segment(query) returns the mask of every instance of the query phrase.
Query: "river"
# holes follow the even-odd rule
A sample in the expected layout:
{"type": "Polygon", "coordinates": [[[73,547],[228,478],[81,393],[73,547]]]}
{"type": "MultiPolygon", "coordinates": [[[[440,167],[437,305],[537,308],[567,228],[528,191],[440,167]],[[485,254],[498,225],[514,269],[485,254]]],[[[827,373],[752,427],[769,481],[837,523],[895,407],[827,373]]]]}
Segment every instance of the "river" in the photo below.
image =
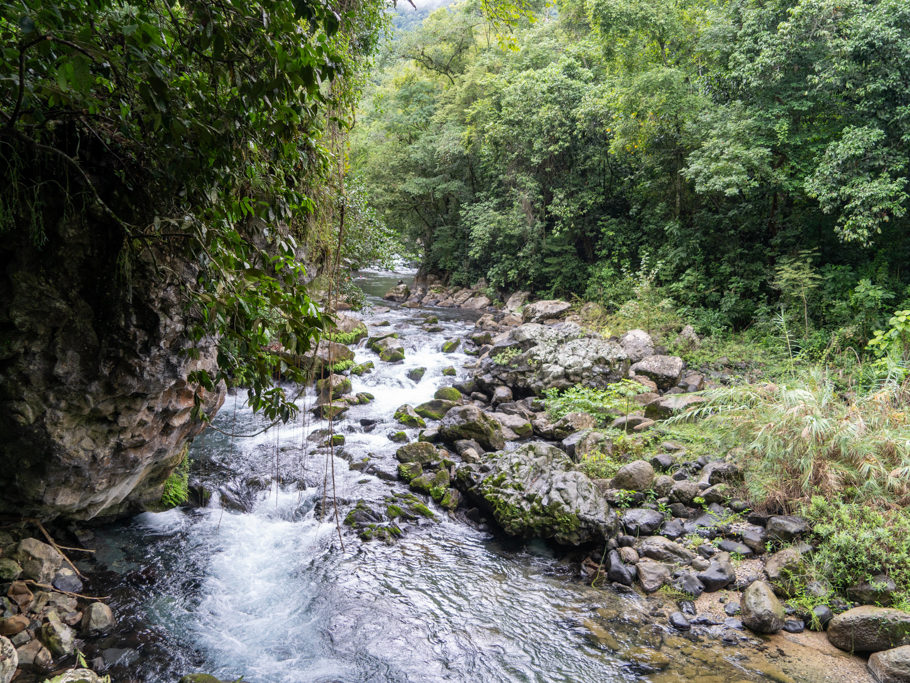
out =
{"type": "MultiPolygon", "coordinates": [[[[208,430],[192,445],[193,478],[215,492],[226,486],[251,503],[247,510],[223,508],[216,493],[208,506],[149,513],[95,531],[96,558],[123,628],[98,646],[115,681],[176,682],[183,674],[200,671],[253,683],[300,683],[306,681],[708,681],[767,680],[768,660],[712,637],[676,634],[653,614],[656,602],[631,593],[586,584],[577,564],[540,541],[519,542],[450,516],[430,502],[437,519],[411,523],[397,543],[362,542],[346,529],[340,541],[331,502],[334,490],[341,516],[360,498],[380,507],[407,487],[394,479],[396,445],[387,434],[401,428],[391,417],[399,404],[429,401],[437,387],[468,376],[469,355],[439,351],[445,339],[466,335],[474,325],[465,312],[369,308],[361,315],[373,331],[385,321],[400,335],[407,355],[404,363],[385,364],[363,346],[356,350],[357,362],[373,360],[377,369],[353,380],[353,391],[374,393],[374,402],[353,408],[333,427],[347,439],[333,457],[309,436],[328,425],[308,412],[316,399],[311,389],[300,398],[300,418],[247,439],[226,434],[256,432],[264,423],[245,406],[243,392],[229,397],[214,423],[221,431],[208,430]],[[366,474],[348,465],[369,456],[373,474],[366,474]],[[420,382],[406,378],[408,369],[428,368],[420,382]],[[425,317],[431,313],[441,320],[428,332],[425,317]],[[441,371],[453,365],[459,376],[446,378],[441,371]]],[[[384,304],[378,296],[399,276],[373,273],[362,282],[373,307],[384,304]]]]}

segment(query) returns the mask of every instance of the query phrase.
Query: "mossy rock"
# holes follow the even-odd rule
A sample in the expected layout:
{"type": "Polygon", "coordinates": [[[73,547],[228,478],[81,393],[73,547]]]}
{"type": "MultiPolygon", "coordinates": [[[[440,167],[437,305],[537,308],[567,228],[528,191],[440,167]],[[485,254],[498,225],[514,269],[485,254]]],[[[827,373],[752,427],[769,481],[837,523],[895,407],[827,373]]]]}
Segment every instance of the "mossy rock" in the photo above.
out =
{"type": "Polygon", "coordinates": [[[444,331],[444,327],[437,325],[429,325],[424,327],[425,331],[429,333],[436,333],[444,331]]]}
{"type": "Polygon", "coordinates": [[[461,341],[460,339],[452,339],[443,343],[442,348],[442,353],[452,353],[456,351],[460,345],[461,341]]]}
{"type": "Polygon", "coordinates": [[[327,378],[318,380],[316,383],[317,392],[320,397],[327,398],[336,399],[350,392],[352,387],[350,379],[340,375],[334,374],[327,378]]]}
{"type": "Polygon", "coordinates": [[[396,452],[396,459],[402,463],[406,463],[417,462],[423,464],[427,464],[438,460],[439,456],[436,447],[429,443],[417,441],[399,447],[396,452]]]}
{"type": "Polygon", "coordinates": [[[392,363],[403,361],[405,357],[404,351],[402,347],[393,347],[380,352],[380,361],[392,363]]]}
{"type": "Polygon", "coordinates": [[[349,409],[348,405],[341,403],[326,403],[315,406],[311,411],[318,417],[325,419],[334,419],[344,414],[349,409]]]}
{"type": "Polygon", "coordinates": [[[454,376],[458,373],[457,372],[455,368],[451,366],[447,367],[442,370],[442,374],[445,376],[454,376]]]}
{"type": "Polygon", "coordinates": [[[417,462],[408,462],[398,464],[398,474],[401,479],[409,483],[413,480],[423,475],[423,471],[421,463],[417,462]]]}
{"type": "Polygon", "coordinates": [[[211,675],[202,673],[197,673],[195,674],[189,674],[182,677],[179,681],[179,683],[223,683],[223,681],[211,675]]]}
{"type": "Polygon", "coordinates": [[[341,434],[334,434],[328,439],[324,442],[324,446],[339,446],[344,445],[345,441],[345,436],[341,434]]]}
{"type": "Polygon", "coordinates": [[[408,441],[408,437],[407,432],[401,431],[389,433],[388,437],[391,441],[399,443],[403,443],[408,441]]]}
{"type": "Polygon", "coordinates": [[[351,374],[359,376],[371,372],[375,368],[375,364],[371,361],[367,361],[361,364],[355,365],[350,369],[351,374]]]}
{"type": "Polygon", "coordinates": [[[439,420],[443,418],[447,412],[457,405],[454,401],[438,399],[434,399],[419,405],[415,408],[415,412],[422,417],[429,419],[439,420]]]}
{"type": "Polygon", "coordinates": [[[398,339],[399,337],[398,333],[392,332],[388,332],[370,337],[367,342],[367,347],[377,353],[381,352],[380,342],[389,339],[398,339]]]}
{"type": "Polygon", "coordinates": [[[439,320],[437,316],[429,315],[431,316],[426,316],[424,319],[424,323],[430,325],[436,324],[440,321],[439,320]]]}
{"type": "Polygon", "coordinates": [[[425,367],[420,367],[418,368],[413,368],[407,372],[407,377],[413,381],[419,383],[425,374],[427,370],[425,367]]]}
{"type": "Polygon", "coordinates": [[[448,488],[442,498],[439,502],[442,507],[453,512],[460,505],[462,498],[462,494],[456,489],[452,488],[448,488]]]}
{"type": "Polygon", "coordinates": [[[363,405],[370,403],[375,400],[375,396],[368,392],[361,392],[356,394],[357,403],[363,405]]]}
{"type": "Polygon", "coordinates": [[[422,428],[426,427],[426,422],[416,412],[413,407],[407,404],[404,404],[398,408],[394,414],[394,419],[400,423],[410,427],[417,427],[422,428]]]}
{"type": "Polygon", "coordinates": [[[461,401],[463,397],[460,391],[454,387],[448,386],[438,387],[434,395],[434,398],[453,402],[461,401]]]}

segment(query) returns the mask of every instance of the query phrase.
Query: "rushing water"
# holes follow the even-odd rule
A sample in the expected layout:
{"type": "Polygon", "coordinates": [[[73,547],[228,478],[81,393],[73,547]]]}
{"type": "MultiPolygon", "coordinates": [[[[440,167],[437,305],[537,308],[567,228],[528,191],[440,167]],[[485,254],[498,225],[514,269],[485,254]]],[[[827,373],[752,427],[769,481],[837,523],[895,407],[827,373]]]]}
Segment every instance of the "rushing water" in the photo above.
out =
{"type": "MultiPolygon", "coordinates": [[[[387,320],[405,343],[406,361],[400,364],[382,363],[366,348],[357,349],[357,361],[374,360],[376,371],[353,380],[353,390],[374,393],[375,402],[353,408],[334,426],[347,440],[333,459],[310,434],[329,425],[308,413],[315,399],[311,391],[301,398],[301,419],[248,438],[231,438],[225,432],[254,433],[264,424],[243,405],[243,395],[229,396],[215,423],[222,432],[209,430],[193,444],[194,477],[213,491],[225,487],[252,497],[252,509],[237,511],[223,508],[216,493],[208,507],[145,515],[97,532],[98,562],[108,570],[107,582],[114,590],[114,607],[130,628],[100,645],[115,680],[175,681],[183,674],[198,671],[257,683],[319,681],[489,681],[762,680],[761,670],[738,650],[671,634],[647,613],[654,606],[640,597],[586,585],[579,579],[577,562],[564,561],[542,542],[517,543],[437,512],[437,520],[411,526],[396,544],[363,543],[348,532],[339,541],[332,502],[333,489],[342,514],[359,498],[381,507],[391,492],[405,490],[394,478],[396,445],[386,435],[401,428],[391,418],[398,405],[429,400],[439,385],[452,382],[441,370],[453,364],[464,377],[468,355],[440,353],[442,341],[466,333],[469,323],[462,314],[438,310],[440,331],[426,332],[425,311],[395,310],[363,316],[371,326],[387,320]],[[375,468],[369,475],[348,467],[367,455],[375,468]],[[405,377],[408,369],[428,368],[419,384],[405,377]],[[365,431],[359,420],[378,420],[372,431],[365,431]]],[[[374,297],[398,278],[373,274],[365,284],[374,297]]]]}

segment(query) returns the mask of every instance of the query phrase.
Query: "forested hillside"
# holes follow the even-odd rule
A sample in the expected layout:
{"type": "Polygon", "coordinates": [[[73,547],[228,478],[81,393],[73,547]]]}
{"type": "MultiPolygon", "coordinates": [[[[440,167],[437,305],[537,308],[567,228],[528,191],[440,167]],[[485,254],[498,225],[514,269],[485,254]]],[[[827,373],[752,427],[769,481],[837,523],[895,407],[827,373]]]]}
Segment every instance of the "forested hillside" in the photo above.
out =
{"type": "Polygon", "coordinates": [[[482,19],[479,3],[467,1],[436,11],[418,28],[396,39],[368,95],[354,140],[353,169],[383,222],[418,242],[424,269],[461,285],[484,279],[494,291],[529,289],[539,295],[577,296],[615,307],[631,297],[634,286],[648,282],[704,332],[771,322],[783,302],[803,333],[826,329],[804,345],[827,346],[833,329],[842,345],[863,345],[895,309],[908,307],[908,144],[910,133],[910,5],[899,0],[676,0],[561,0],[512,32],[499,33],[482,19]]]}

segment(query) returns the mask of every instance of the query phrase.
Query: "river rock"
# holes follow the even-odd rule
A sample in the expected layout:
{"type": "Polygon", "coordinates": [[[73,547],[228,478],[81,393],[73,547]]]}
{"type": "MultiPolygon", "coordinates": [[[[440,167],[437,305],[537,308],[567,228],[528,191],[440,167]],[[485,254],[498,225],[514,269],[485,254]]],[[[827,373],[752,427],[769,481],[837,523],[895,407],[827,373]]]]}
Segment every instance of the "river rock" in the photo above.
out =
{"type": "Polygon", "coordinates": [[[805,572],[805,564],[799,550],[794,547],[790,547],[773,554],[767,559],[764,570],[768,580],[774,588],[776,593],[786,597],[790,596],[797,588],[800,582],[800,578],[805,572]]]}
{"type": "Polygon", "coordinates": [[[496,338],[493,347],[475,372],[475,378],[481,388],[491,391],[497,386],[504,385],[521,394],[541,394],[548,388],[564,389],[580,383],[596,387],[604,387],[625,377],[628,366],[628,357],[619,344],[583,330],[577,324],[565,322],[552,325],[528,323],[512,329],[496,338]]]}
{"type": "Polygon", "coordinates": [[[507,403],[513,401],[513,394],[509,387],[502,385],[493,388],[492,402],[494,405],[502,403],[507,403]]]}
{"type": "Polygon", "coordinates": [[[769,518],[766,524],[766,530],[769,537],[773,539],[788,542],[792,541],[799,537],[808,531],[808,522],[802,517],[790,515],[774,516],[769,518]]]}
{"type": "Polygon", "coordinates": [[[621,519],[623,526],[628,534],[632,536],[642,536],[654,534],[664,521],[664,516],[659,511],[642,508],[632,508],[622,514],[621,519]]]}
{"type": "Polygon", "coordinates": [[[422,417],[417,414],[413,407],[408,404],[402,404],[395,412],[393,417],[396,421],[409,427],[417,427],[422,428],[426,427],[426,424],[422,417]]]}
{"type": "Polygon", "coordinates": [[[51,611],[47,616],[47,620],[38,633],[41,640],[51,653],[55,656],[66,656],[75,653],[75,634],[74,630],[62,622],[55,611],[51,611]]]}
{"type": "Polygon", "coordinates": [[[391,363],[399,362],[405,359],[404,347],[397,338],[389,336],[379,340],[372,344],[371,347],[379,356],[380,360],[391,363]]]}
{"type": "Polygon", "coordinates": [[[17,614],[1,619],[0,620],[0,636],[13,636],[25,630],[28,626],[30,622],[29,617],[23,614],[17,614]]]}
{"type": "Polygon", "coordinates": [[[101,602],[92,602],[83,612],[83,616],[81,622],[81,630],[83,634],[90,636],[95,636],[108,633],[115,627],[115,621],[112,610],[105,604],[101,602]]]}
{"type": "Polygon", "coordinates": [[[697,577],[705,587],[706,592],[713,592],[724,588],[735,580],[735,572],[730,560],[730,555],[726,552],[722,552],[712,559],[707,569],[697,573],[697,577]]]}
{"type": "Polygon", "coordinates": [[[548,320],[559,318],[571,309],[571,304],[567,302],[559,300],[542,300],[531,303],[525,306],[522,312],[523,322],[530,323],[541,323],[548,320]]]}
{"type": "Polygon", "coordinates": [[[0,683],[10,683],[16,672],[19,662],[18,654],[12,643],[6,637],[0,636],[0,683]]]}
{"type": "Polygon", "coordinates": [[[650,463],[643,460],[635,460],[624,465],[618,470],[612,480],[612,488],[637,491],[645,491],[649,488],[654,477],[654,470],[650,463]]]}
{"type": "Polygon", "coordinates": [[[407,284],[400,282],[386,292],[383,298],[387,300],[398,302],[404,302],[409,298],[411,291],[407,284]]]}
{"type": "Polygon", "coordinates": [[[416,383],[419,383],[425,374],[427,369],[424,367],[420,367],[416,368],[409,369],[406,375],[407,377],[416,383]]]}
{"type": "Polygon", "coordinates": [[[829,624],[827,632],[829,641],[837,648],[850,652],[875,652],[910,645],[910,613],[891,608],[861,606],[849,610],[834,617],[829,624]]]}
{"type": "Polygon", "coordinates": [[[699,496],[700,490],[698,483],[690,480],[677,481],[673,486],[669,493],[669,500],[675,503],[680,503],[684,505],[691,505],[695,497],[699,496]]]}
{"type": "Polygon", "coordinates": [[[633,582],[633,570],[623,562],[618,550],[611,550],[608,555],[608,568],[607,577],[610,581],[624,585],[631,586],[633,582]]]}
{"type": "Polygon", "coordinates": [[[22,569],[22,577],[45,584],[49,584],[64,561],[62,555],[53,547],[34,538],[25,538],[19,542],[16,553],[16,558],[22,569]]]}
{"type": "Polygon", "coordinates": [[[508,298],[505,304],[505,310],[510,313],[515,313],[525,305],[529,298],[529,293],[525,291],[517,291],[508,298]]]}
{"type": "Polygon", "coordinates": [[[649,558],[641,558],[636,565],[639,579],[643,590],[647,593],[654,593],[670,580],[671,574],[670,567],[665,563],[649,558]]]}
{"type": "Polygon", "coordinates": [[[636,363],[647,357],[654,355],[655,350],[653,341],[650,335],[645,331],[638,329],[634,329],[627,332],[621,337],[620,344],[632,363],[636,363]]]}
{"type": "Polygon", "coordinates": [[[420,441],[404,444],[396,450],[396,459],[402,463],[407,463],[416,462],[422,465],[437,461],[439,457],[436,447],[431,443],[420,441]]]}
{"type": "Polygon", "coordinates": [[[458,405],[456,402],[442,399],[435,399],[421,404],[415,408],[415,412],[420,416],[429,419],[440,420],[447,414],[450,409],[458,405]]]}
{"type": "Polygon", "coordinates": [[[496,420],[490,417],[479,408],[470,404],[450,409],[439,426],[441,438],[450,443],[463,439],[476,440],[485,450],[497,450],[503,448],[506,443],[502,433],[502,425],[496,420]]]}
{"type": "Polygon", "coordinates": [[[0,582],[8,582],[17,580],[22,572],[22,567],[16,561],[11,558],[5,557],[0,557],[0,582]]]}
{"type": "Polygon", "coordinates": [[[330,402],[350,392],[352,387],[351,380],[343,375],[333,374],[328,377],[317,381],[316,386],[318,397],[321,402],[330,402]]]}
{"type": "Polygon", "coordinates": [[[450,386],[444,386],[438,388],[434,394],[434,398],[447,401],[456,402],[461,401],[463,397],[461,392],[457,388],[450,386]]]}
{"type": "Polygon", "coordinates": [[[459,487],[486,507],[507,533],[527,538],[551,538],[560,544],[573,545],[602,541],[616,533],[616,519],[602,493],[586,475],[576,469],[566,454],[554,446],[540,442],[531,442],[509,452],[501,452],[486,456],[479,465],[463,465],[457,472],[459,487]]]}
{"type": "Polygon", "coordinates": [[[645,414],[648,418],[655,419],[664,419],[684,412],[695,406],[707,401],[704,397],[692,394],[672,394],[657,399],[649,403],[645,407],[645,414]]]}
{"type": "Polygon", "coordinates": [[[51,669],[53,658],[49,650],[38,639],[34,639],[26,644],[16,649],[20,667],[23,668],[41,672],[51,669]]]}
{"type": "Polygon", "coordinates": [[[852,586],[847,589],[847,596],[855,602],[868,605],[872,604],[882,606],[889,606],[893,599],[893,595],[897,588],[895,582],[888,575],[880,574],[872,577],[870,581],[864,581],[852,586]]]}
{"type": "Polygon", "coordinates": [[[673,387],[679,382],[684,366],[683,360],[677,356],[659,355],[651,355],[633,364],[630,369],[636,374],[645,376],[655,382],[660,389],[665,391],[673,387]]]}
{"type": "Polygon", "coordinates": [[[870,657],[868,661],[868,668],[879,683],[910,683],[910,644],[899,647],[874,653],[870,657]]]}
{"type": "Polygon", "coordinates": [[[639,540],[635,546],[640,556],[645,557],[664,562],[676,562],[689,563],[696,555],[687,548],[663,536],[651,536],[639,540]]]}
{"type": "Polygon", "coordinates": [[[784,610],[769,584],[762,581],[754,581],[744,590],[741,602],[741,618],[744,625],[755,633],[764,634],[775,633],[783,628],[785,620],[784,610]]]}

